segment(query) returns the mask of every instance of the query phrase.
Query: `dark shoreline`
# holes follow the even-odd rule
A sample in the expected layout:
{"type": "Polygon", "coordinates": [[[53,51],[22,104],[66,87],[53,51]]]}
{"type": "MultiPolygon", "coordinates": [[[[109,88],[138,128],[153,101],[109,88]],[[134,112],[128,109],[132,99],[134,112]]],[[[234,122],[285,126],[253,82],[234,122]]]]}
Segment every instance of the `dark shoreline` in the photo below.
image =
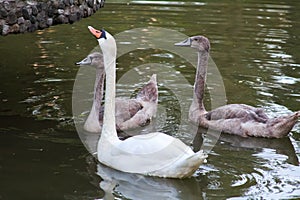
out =
{"type": "Polygon", "coordinates": [[[0,35],[16,34],[17,33],[34,32],[35,30],[47,28],[47,27],[59,24],[73,23],[80,20],[80,19],[88,17],[92,15],[99,9],[104,6],[105,0],[60,0],[38,1],[5,0],[0,0],[0,35]]]}

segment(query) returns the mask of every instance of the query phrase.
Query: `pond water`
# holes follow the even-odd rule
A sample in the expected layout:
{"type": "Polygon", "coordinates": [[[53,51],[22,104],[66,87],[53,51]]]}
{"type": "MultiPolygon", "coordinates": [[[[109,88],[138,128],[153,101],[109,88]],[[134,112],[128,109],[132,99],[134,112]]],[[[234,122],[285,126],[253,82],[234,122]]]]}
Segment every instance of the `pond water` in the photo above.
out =
{"type": "MultiPolygon", "coordinates": [[[[209,153],[208,162],[200,167],[191,179],[178,180],[153,178],[118,172],[101,165],[92,156],[81,135],[77,133],[73,119],[78,119],[78,114],[73,118],[72,105],[73,86],[79,69],[74,63],[81,60],[91,52],[97,43],[87,30],[88,25],[103,28],[113,34],[119,36],[118,45],[127,45],[131,51],[124,51],[117,61],[118,96],[132,95],[149,77],[150,73],[157,73],[159,86],[159,112],[152,128],[175,136],[197,149],[201,148],[202,143],[201,130],[196,133],[181,125],[185,120],[183,110],[189,107],[195,71],[191,61],[177,54],[166,46],[142,48],[134,46],[134,34],[144,33],[155,38],[161,38],[162,44],[173,43],[174,35],[162,33],[174,32],[179,41],[186,39],[179,36],[206,35],[211,41],[211,55],[225,88],[227,103],[243,103],[263,108],[271,116],[285,115],[300,109],[300,49],[299,0],[274,2],[270,0],[232,1],[138,1],[108,1],[102,9],[92,16],[74,24],[60,25],[32,33],[0,37],[0,119],[0,199],[172,199],[291,199],[300,198],[300,124],[296,125],[287,138],[279,139],[245,138],[222,134],[209,153]],[[131,72],[136,72],[135,85],[126,81],[131,72]],[[177,94],[183,91],[187,91],[183,100],[177,94]]],[[[214,83],[213,74],[208,74],[212,84],[207,87],[205,102],[208,108],[213,107],[213,103],[226,96],[214,96],[217,87],[214,83]]],[[[79,119],[84,118],[88,112],[92,96],[92,87],[80,99],[84,109],[79,111],[79,119]]],[[[90,140],[95,141],[96,135],[90,135],[90,140]]],[[[93,76],[87,83],[92,84],[93,76]]]]}

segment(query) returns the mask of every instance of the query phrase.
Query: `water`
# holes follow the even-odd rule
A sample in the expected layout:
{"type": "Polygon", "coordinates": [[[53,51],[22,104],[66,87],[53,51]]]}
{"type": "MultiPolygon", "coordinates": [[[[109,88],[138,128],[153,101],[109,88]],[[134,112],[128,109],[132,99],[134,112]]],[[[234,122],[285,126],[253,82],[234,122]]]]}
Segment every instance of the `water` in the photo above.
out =
{"type": "MultiPolygon", "coordinates": [[[[1,122],[0,129],[0,199],[99,199],[104,198],[113,199],[279,199],[300,198],[299,156],[300,152],[300,125],[295,126],[288,138],[278,139],[244,138],[223,134],[210,153],[208,163],[202,166],[191,179],[179,180],[159,179],[121,173],[98,164],[85,147],[79,138],[73,122],[72,107],[72,90],[78,67],[73,64],[85,57],[97,44],[87,30],[87,26],[103,27],[113,34],[121,33],[127,30],[149,27],[164,28],[188,35],[203,34],[211,40],[211,55],[224,81],[228,103],[243,103],[264,108],[270,116],[284,115],[300,109],[300,70],[299,43],[300,27],[298,22],[300,5],[298,1],[285,1],[276,2],[266,1],[209,1],[205,2],[185,1],[121,1],[107,2],[104,8],[91,17],[71,25],[59,25],[30,34],[12,35],[0,38],[0,102],[1,106],[0,113],[1,122]]],[[[182,103],[168,84],[190,89],[193,82],[195,70],[187,61],[172,52],[159,49],[137,49],[123,55],[118,59],[118,80],[134,67],[149,63],[158,63],[163,65],[162,72],[170,70],[169,77],[160,80],[159,93],[160,112],[155,125],[158,129],[178,137],[188,144],[193,144],[194,148],[200,148],[201,144],[200,135],[195,135],[178,127],[184,117],[179,108],[182,103]],[[176,80],[181,74],[187,81],[176,85],[176,80]]],[[[148,79],[147,67],[136,72],[139,74],[137,83],[141,84],[148,79]]],[[[209,98],[215,86],[211,85],[206,95],[206,104],[208,108],[215,99],[209,98]]],[[[125,95],[129,86],[119,84],[118,95],[125,95]]],[[[90,102],[91,94],[83,99],[85,106],[90,102]]],[[[166,35],[163,41],[171,41],[171,36],[166,35]]],[[[141,85],[137,84],[132,87],[130,92],[141,85]]],[[[187,98],[186,108],[191,97],[187,98]]]]}

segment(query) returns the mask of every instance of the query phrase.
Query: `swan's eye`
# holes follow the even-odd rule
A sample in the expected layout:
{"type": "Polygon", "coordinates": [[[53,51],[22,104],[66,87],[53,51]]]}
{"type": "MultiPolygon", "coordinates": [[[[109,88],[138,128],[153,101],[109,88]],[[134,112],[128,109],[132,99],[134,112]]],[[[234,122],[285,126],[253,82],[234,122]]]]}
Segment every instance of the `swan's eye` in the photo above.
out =
{"type": "Polygon", "coordinates": [[[194,41],[198,41],[198,38],[194,38],[194,41]]]}

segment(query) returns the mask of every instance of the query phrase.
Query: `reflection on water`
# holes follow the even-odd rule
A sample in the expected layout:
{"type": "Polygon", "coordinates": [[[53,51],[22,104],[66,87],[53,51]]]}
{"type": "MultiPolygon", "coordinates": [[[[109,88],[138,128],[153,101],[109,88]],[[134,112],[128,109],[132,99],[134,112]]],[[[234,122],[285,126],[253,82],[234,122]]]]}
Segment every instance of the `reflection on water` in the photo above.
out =
{"type": "MultiPolygon", "coordinates": [[[[214,190],[223,189],[231,190],[232,198],[229,199],[234,199],[235,193],[238,188],[248,188],[244,194],[246,198],[263,198],[272,199],[287,198],[290,196],[298,196],[300,191],[299,188],[299,176],[297,171],[299,171],[299,160],[293,144],[294,142],[289,137],[278,139],[252,138],[242,138],[234,135],[222,134],[219,140],[219,144],[215,146],[214,151],[211,155],[208,163],[203,170],[207,170],[207,176],[212,176],[214,181],[218,179],[217,184],[212,182],[214,190]],[[228,181],[223,179],[226,175],[232,176],[229,183],[228,181]],[[230,154],[231,160],[226,160],[227,154],[230,154]]],[[[205,130],[200,128],[198,133],[193,142],[194,149],[198,149],[199,145],[198,142],[202,140],[203,137],[206,137],[205,130]]]]}
{"type": "Polygon", "coordinates": [[[200,177],[180,180],[176,179],[163,179],[159,178],[147,177],[141,175],[131,174],[120,172],[104,166],[98,163],[98,167],[97,174],[103,179],[100,184],[100,186],[106,193],[106,199],[114,199],[115,195],[117,197],[136,200],[143,199],[147,200],[158,199],[196,199],[205,196],[205,194],[202,190],[202,187],[205,187],[205,177],[200,177]]]}
{"type": "Polygon", "coordinates": [[[285,163],[287,156],[281,155],[276,153],[274,149],[263,149],[263,151],[253,155],[258,158],[258,162],[259,166],[256,166],[252,175],[257,183],[249,188],[246,194],[248,195],[255,196],[260,198],[275,199],[283,199],[288,198],[291,196],[299,196],[300,192],[299,187],[300,182],[299,169],[299,161],[296,166],[285,163]]]}
{"type": "MultiPolygon", "coordinates": [[[[275,2],[270,0],[258,1],[207,1],[201,2],[191,1],[122,1],[107,2],[104,8],[91,17],[71,25],[59,25],[30,34],[12,35],[0,38],[0,80],[0,116],[1,120],[0,131],[0,170],[1,188],[0,199],[20,199],[24,198],[33,199],[76,199],[103,198],[104,193],[114,199],[139,199],[141,193],[147,196],[158,195],[168,195],[174,199],[245,199],[254,198],[283,199],[300,198],[299,180],[300,124],[296,125],[289,137],[281,139],[241,138],[236,136],[223,135],[210,153],[207,164],[203,165],[190,180],[168,180],[151,178],[117,172],[97,164],[94,160],[85,162],[89,152],[82,148],[74,127],[71,104],[73,84],[78,70],[74,63],[87,55],[97,44],[88,32],[87,26],[91,25],[103,27],[115,34],[131,29],[151,26],[172,29],[187,35],[203,34],[211,40],[211,55],[222,76],[225,86],[228,103],[243,103],[264,108],[271,117],[300,110],[300,81],[299,4],[297,0],[275,2]],[[27,192],[38,187],[42,192],[27,192]],[[30,172],[26,171],[34,164],[35,169],[30,172]],[[35,181],[24,181],[33,177],[35,181]],[[13,187],[19,192],[14,192],[13,187]]],[[[195,70],[188,62],[171,52],[154,49],[140,49],[125,54],[118,58],[117,69],[118,80],[130,69],[148,63],[159,63],[174,69],[176,73],[170,73],[169,79],[164,81],[176,84],[175,78],[182,74],[188,82],[177,87],[191,90],[194,78],[195,70]]],[[[178,130],[178,118],[182,117],[174,92],[160,83],[159,102],[162,106],[155,125],[159,130],[169,133],[178,130]]],[[[201,131],[195,136],[183,127],[183,131],[174,135],[188,144],[193,144],[195,151],[204,141],[208,144],[213,138],[205,138],[201,131]]],[[[86,134],[82,140],[86,140],[90,151],[95,148],[99,136],[86,134]]],[[[87,105],[91,102],[92,94],[81,98],[80,104],[87,105]]],[[[88,108],[78,115],[78,122],[82,123],[89,110],[88,108]]],[[[125,94],[128,86],[120,84],[118,91],[120,95],[125,94]]],[[[211,96],[207,91],[205,102],[208,108],[211,104],[211,96]]],[[[122,45],[134,45],[126,41],[120,41],[122,45]]],[[[192,99],[188,96],[187,103],[192,99]]],[[[168,42],[167,34],[164,40],[168,42]]],[[[143,70],[136,72],[142,74],[143,70]]],[[[129,88],[134,89],[137,85],[129,88]]]]}

